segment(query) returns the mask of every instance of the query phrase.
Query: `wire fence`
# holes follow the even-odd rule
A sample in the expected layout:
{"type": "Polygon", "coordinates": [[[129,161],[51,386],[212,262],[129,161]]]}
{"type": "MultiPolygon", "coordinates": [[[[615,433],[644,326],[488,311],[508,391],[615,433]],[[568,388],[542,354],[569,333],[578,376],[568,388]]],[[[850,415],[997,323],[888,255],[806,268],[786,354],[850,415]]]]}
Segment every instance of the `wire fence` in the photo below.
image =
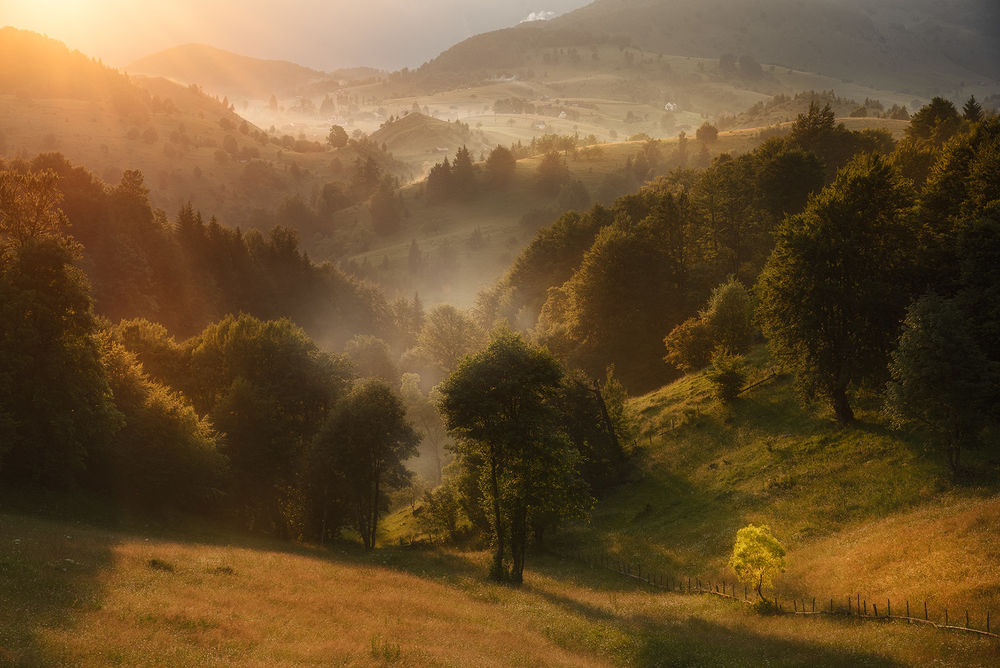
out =
{"type": "MultiPolygon", "coordinates": [[[[880,603],[857,595],[840,598],[823,599],[800,597],[783,598],[776,593],[773,604],[775,614],[799,616],[831,616],[882,622],[897,621],[924,625],[938,629],[959,632],[1000,639],[1000,635],[991,629],[991,611],[972,617],[968,609],[960,609],[958,618],[946,607],[934,610],[933,619],[927,601],[916,602],[912,610],[909,600],[904,599],[900,608],[898,598],[895,615],[891,598],[886,598],[884,608],[879,608],[880,603]]],[[[711,595],[751,605],[756,603],[750,596],[756,593],[747,586],[728,581],[664,575],[642,567],[641,563],[623,561],[603,555],[596,558],[579,553],[557,553],[560,557],[581,562],[591,568],[610,570],[659,590],[692,595],[711,595]]]]}

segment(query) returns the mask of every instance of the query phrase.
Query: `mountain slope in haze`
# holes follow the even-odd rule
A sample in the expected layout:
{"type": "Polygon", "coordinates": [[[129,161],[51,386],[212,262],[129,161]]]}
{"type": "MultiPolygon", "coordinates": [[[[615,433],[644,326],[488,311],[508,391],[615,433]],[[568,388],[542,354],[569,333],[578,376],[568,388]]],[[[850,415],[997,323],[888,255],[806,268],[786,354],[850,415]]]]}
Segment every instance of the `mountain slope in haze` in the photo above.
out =
{"type": "MultiPolygon", "coordinates": [[[[0,30],[0,158],[20,157],[28,159],[40,153],[59,152],[76,165],[84,166],[107,183],[117,183],[124,170],[140,169],[152,191],[153,205],[174,214],[187,203],[230,226],[270,229],[277,221],[274,213],[281,205],[296,211],[328,182],[348,183],[354,175],[351,165],[371,157],[382,170],[398,171],[403,167],[372,146],[353,143],[337,150],[320,143],[267,134],[196,86],[184,86],[160,77],[149,78],[125,75],[37,33],[7,28],[0,30]]],[[[312,215],[305,224],[290,214],[280,217],[305,237],[312,233],[308,226],[323,223],[312,215]]]]}
{"type": "Polygon", "coordinates": [[[979,87],[997,88],[1000,77],[996,65],[1000,60],[1000,45],[995,38],[1000,21],[1000,6],[986,0],[959,0],[947,3],[889,0],[818,0],[811,2],[792,0],[597,0],[593,4],[548,22],[531,24],[470,38],[427,64],[427,71],[441,74],[484,67],[509,68],[528,66],[521,54],[527,46],[563,47],[610,40],[665,54],[717,58],[723,55],[749,56],[760,62],[820,73],[877,87],[925,96],[979,87]]]}
{"type": "Polygon", "coordinates": [[[187,84],[194,83],[217,94],[255,99],[266,99],[273,94],[282,97],[294,96],[317,87],[335,89],[341,79],[364,79],[372,76],[378,72],[366,67],[327,73],[282,60],[265,60],[237,54],[203,44],[188,44],[175,47],[146,56],[131,63],[126,69],[131,72],[165,77],[187,84]]]}

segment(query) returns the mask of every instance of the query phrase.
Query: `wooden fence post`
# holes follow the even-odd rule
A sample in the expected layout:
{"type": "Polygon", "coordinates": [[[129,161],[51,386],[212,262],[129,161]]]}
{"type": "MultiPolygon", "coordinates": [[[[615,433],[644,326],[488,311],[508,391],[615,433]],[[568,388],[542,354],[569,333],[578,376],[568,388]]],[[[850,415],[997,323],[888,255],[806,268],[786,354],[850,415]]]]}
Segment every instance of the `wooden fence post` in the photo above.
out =
{"type": "Polygon", "coordinates": [[[873,614],[875,618],[878,618],[877,607],[875,603],[873,601],[873,614]]]}
{"type": "Polygon", "coordinates": [[[908,618],[910,617],[910,613],[908,600],[906,600],[906,617],[908,618]]]}
{"type": "Polygon", "coordinates": [[[849,595],[847,599],[848,601],[848,615],[850,616],[852,613],[852,601],[849,595]]]}
{"type": "Polygon", "coordinates": [[[987,632],[990,632],[990,612],[991,611],[987,610],[986,621],[986,628],[987,632]]]}
{"type": "Polygon", "coordinates": [[[815,597],[813,597],[812,602],[812,612],[815,612],[815,597]]]}
{"type": "Polygon", "coordinates": [[[924,601],[925,621],[928,621],[929,619],[928,615],[927,604],[926,600],[924,601]]]}
{"type": "Polygon", "coordinates": [[[834,610],[834,601],[832,597],[830,600],[830,613],[833,614],[834,610]]]}
{"type": "Polygon", "coordinates": [[[967,609],[965,612],[966,620],[966,627],[967,629],[970,628],[969,614],[967,609]]]}
{"type": "Polygon", "coordinates": [[[949,623],[948,620],[948,611],[946,607],[944,612],[945,616],[945,623],[946,627],[949,623]]]}
{"type": "Polygon", "coordinates": [[[887,618],[891,618],[891,600],[887,598],[887,618]]]}

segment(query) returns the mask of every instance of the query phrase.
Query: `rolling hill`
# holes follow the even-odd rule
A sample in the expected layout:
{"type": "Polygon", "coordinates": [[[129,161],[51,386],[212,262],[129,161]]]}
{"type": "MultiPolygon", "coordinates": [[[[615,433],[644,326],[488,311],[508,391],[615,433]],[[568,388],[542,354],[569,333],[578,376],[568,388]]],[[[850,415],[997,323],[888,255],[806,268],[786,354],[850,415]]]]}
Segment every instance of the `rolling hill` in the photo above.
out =
{"type": "Polygon", "coordinates": [[[326,73],[286,61],[259,59],[233,53],[204,44],[189,44],[171,48],[140,58],[127,66],[126,70],[133,73],[164,77],[186,84],[196,84],[216,95],[226,95],[233,98],[266,99],[273,94],[280,98],[292,97],[320,90],[334,91],[349,81],[368,79],[378,74],[377,69],[357,68],[326,73]]]}
{"type": "Polygon", "coordinates": [[[1000,49],[994,37],[1000,18],[996,4],[981,0],[963,0],[945,5],[924,0],[913,2],[866,2],[861,0],[802,2],[792,0],[738,1],[601,0],[548,22],[520,26],[469,38],[425,65],[426,74],[442,79],[481,70],[531,67],[524,53],[538,47],[557,49],[613,43],[662,54],[718,59],[725,54],[752,58],[757,62],[816,73],[917,96],[995,92],[999,82],[995,64],[1000,61],[1000,49]]]}
{"type": "Polygon", "coordinates": [[[108,183],[118,183],[124,170],[141,169],[151,192],[153,204],[172,216],[187,202],[231,226],[271,228],[276,222],[273,213],[286,199],[311,201],[315,192],[328,182],[349,183],[356,158],[374,157],[383,168],[405,172],[406,168],[371,146],[353,145],[338,149],[286,135],[265,133],[197,86],[184,86],[160,77],[136,77],[117,72],[56,41],[31,32],[5,28],[0,33],[0,158],[31,158],[42,152],[60,152],[74,163],[84,166],[108,183]]]}
{"type": "Polygon", "coordinates": [[[377,145],[385,145],[388,151],[396,158],[408,164],[421,167],[424,174],[434,164],[464,145],[475,155],[491,148],[485,135],[479,131],[474,132],[466,125],[459,122],[450,122],[430,117],[418,112],[411,112],[392,122],[385,125],[368,136],[370,140],[377,145]]]}

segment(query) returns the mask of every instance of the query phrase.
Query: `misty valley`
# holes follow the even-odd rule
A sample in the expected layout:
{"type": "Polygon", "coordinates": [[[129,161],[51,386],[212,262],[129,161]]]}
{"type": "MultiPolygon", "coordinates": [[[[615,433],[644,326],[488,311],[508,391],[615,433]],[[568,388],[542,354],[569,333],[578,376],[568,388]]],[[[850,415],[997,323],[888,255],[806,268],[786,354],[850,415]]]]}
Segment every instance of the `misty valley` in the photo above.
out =
{"type": "Polygon", "coordinates": [[[280,12],[273,4],[152,3],[138,14],[105,0],[88,3],[14,3],[0,28],[0,666],[102,665],[993,666],[1000,651],[1000,48],[1000,7],[984,0],[811,0],[554,0],[549,6],[488,0],[375,3],[366,8],[299,0],[280,12]]]}

